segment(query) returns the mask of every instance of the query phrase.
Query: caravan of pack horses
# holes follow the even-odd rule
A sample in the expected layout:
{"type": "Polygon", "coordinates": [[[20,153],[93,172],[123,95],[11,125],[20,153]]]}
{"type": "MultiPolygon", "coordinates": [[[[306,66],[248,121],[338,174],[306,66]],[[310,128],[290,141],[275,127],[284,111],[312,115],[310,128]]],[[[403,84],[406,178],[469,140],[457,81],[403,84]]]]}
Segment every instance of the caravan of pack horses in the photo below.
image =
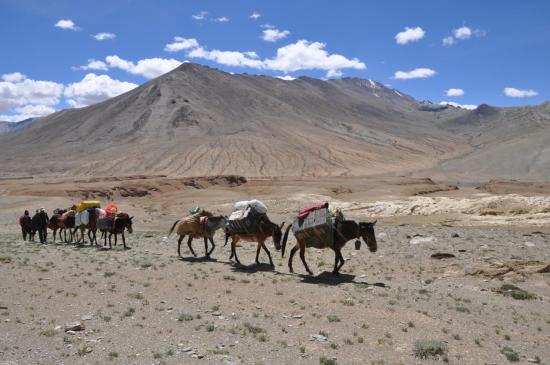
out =
{"type": "MultiPolygon", "coordinates": [[[[376,252],[377,246],[374,228],[376,222],[358,222],[345,219],[341,209],[329,207],[329,203],[310,205],[299,211],[284,231],[285,221],[278,224],[269,219],[267,206],[260,200],[237,201],[228,216],[218,215],[199,207],[192,208],[185,217],[175,221],[168,232],[168,237],[174,233],[178,234],[177,253],[181,258],[181,243],[187,236],[187,245],[193,257],[198,257],[192,245],[193,239],[204,239],[204,256],[209,260],[216,246],[214,236],[218,230],[223,231],[225,238],[224,248],[230,240],[230,259],[241,265],[237,255],[237,242],[249,242],[257,244],[255,262],[260,265],[260,255],[262,248],[269,260],[269,265],[274,267],[271,253],[266,244],[270,238],[276,250],[281,252],[283,258],[291,229],[297,244],[291,249],[288,264],[290,272],[294,272],[292,264],[295,253],[299,250],[300,258],[308,274],[313,275],[305,259],[305,249],[309,247],[320,249],[331,248],[335,256],[333,274],[338,275],[345,261],[340,251],[348,241],[355,240],[355,250],[361,249],[361,238],[372,252],[376,252]]],[[[128,249],[125,232],[133,233],[133,217],[119,209],[116,204],[110,203],[102,210],[100,201],[84,201],[67,209],[56,208],[50,218],[44,208],[37,209],[33,217],[26,211],[19,219],[23,240],[33,242],[38,231],[40,244],[47,244],[48,228],[52,231],[52,243],[61,242],[85,245],[87,236],[90,245],[100,246],[96,233],[100,232],[104,248],[108,243],[111,250],[113,235],[115,247],[120,234],[124,248],[128,249]]]]}

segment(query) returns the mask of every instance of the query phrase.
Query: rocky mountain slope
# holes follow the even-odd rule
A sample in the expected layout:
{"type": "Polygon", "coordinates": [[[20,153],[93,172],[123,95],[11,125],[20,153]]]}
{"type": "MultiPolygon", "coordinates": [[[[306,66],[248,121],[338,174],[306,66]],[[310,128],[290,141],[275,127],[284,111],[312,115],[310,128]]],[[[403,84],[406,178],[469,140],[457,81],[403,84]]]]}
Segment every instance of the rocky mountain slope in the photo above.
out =
{"type": "Polygon", "coordinates": [[[46,175],[97,175],[160,174],[187,176],[238,174],[250,177],[352,175],[368,175],[390,172],[399,173],[436,168],[444,175],[479,174],[515,176],[516,171],[537,178],[549,175],[550,158],[546,156],[544,146],[550,135],[548,106],[501,109],[484,106],[472,111],[451,107],[428,107],[409,96],[371,80],[348,78],[327,81],[304,77],[290,81],[264,76],[228,73],[186,62],[178,68],[118,97],[84,108],[60,111],[7,136],[0,136],[0,174],[4,176],[37,174],[46,175]]]}

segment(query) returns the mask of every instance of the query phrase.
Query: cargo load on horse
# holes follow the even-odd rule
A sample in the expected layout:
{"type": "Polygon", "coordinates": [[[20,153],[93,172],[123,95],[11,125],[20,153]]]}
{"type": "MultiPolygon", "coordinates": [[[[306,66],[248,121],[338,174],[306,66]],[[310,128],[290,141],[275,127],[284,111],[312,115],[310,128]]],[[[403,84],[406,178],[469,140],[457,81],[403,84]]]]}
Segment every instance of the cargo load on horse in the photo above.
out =
{"type": "Polygon", "coordinates": [[[76,212],[79,213],[89,208],[100,208],[100,201],[82,201],[81,203],[76,206],[76,212]]]}
{"type": "Polygon", "coordinates": [[[233,210],[228,219],[226,227],[226,233],[230,235],[233,234],[251,234],[256,232],[262,219],[266,217],[267,212],[267,208],[263,202],[255,199],[247,201],[240,201],[234,204],[233,210]]]}
{"type": "Polygon", "coordinates": [[[334,230],[339,231],[339,223],[344,220],[343,214],[339,208],[330,210],[328,202],[323,204],[309,206],[299,211],[298,215],[294,219],[292,226],[292,230],[295,237],[303,241],[307,247],[321,248],[333,246],[334,236],[334,230]]]}

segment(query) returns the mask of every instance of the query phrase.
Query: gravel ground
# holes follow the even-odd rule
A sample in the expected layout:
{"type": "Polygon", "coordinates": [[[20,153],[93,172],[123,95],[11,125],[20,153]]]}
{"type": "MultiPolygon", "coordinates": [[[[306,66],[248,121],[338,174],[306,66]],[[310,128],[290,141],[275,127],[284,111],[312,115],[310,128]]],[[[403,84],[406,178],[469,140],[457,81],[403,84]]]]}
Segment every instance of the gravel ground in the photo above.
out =
{"type": "MultiPolygon", "coordinates": [[[[85,245],[25,243],[18,235],[0,232],[0,364],[102,364],[107,363],[164,364],[426,364],[446,362],[453,364],[505,364],[516,359],[521,363],[550,363],[550,274],[514,271],[501,275],[482,275],[480,271],[507,262],[550,261],[549,235],[526,229],[450,227],[443,225],[404,225],[378,223],[376,227],[379,250],[374,254],[363,248],[358,252],[350,244],[342,251],[347,261],[337,279],[330,274],[334,258],[331,251],[308,250],[305,257],[316,275],[308,277],[297,255],[294,264],[296,274],[289,274],[286,260],[268,243],[276,264],[274,270],[266,264],[254,265],[255,245],[244,243],[237,250],[243,267],[228,261],[229,247],[223,247],[221,235],[215,238],[218,244],[211,261],[191,258],[184,243],[183,258],[177,258],[174,236],[166,240],[164,231],[135,232],[129,239],[131,249],[104,250],[85,245]],[[65,332],[65,324],[80,321],[84,330],[65,332]],[[503,284],[512,284],[523,290],[514,296],[503,284]],[[430,257],[437,252],[456,256],[439,260],[430,257]]],[[[200,256],[204,249],[202,242],[195,242],[195,249],[200,256]]],[[[267,257],[263,252],[259,259],[267,264],[267,257]]]]}

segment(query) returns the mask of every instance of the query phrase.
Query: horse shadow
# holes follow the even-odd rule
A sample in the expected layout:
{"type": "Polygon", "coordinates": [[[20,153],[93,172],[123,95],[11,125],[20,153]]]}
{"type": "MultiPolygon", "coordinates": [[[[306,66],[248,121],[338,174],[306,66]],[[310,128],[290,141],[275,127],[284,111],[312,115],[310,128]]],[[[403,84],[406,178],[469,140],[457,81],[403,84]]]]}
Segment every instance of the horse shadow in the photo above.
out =
{"type": "Polygon", "coordinates": [[[247,265],[236,263],[232,263],[231,271],[235,272],[239,272],[251,274],[259,272],[275,272],[275,267],[270,265],[271,264],[263,263],[258,264],[254,263],[249,265],[247,265]]]}
{"type": "Polygon", "coordinates": [[[385,284],[381,282],[371,284],[366,282],[360,281],[355,281],[356,276],[350,274],[340,273],[339,275],[335,275],[331,272],[325,271],[320,274],[316,276],[310,275],[301,275],[301,282],[308,284],[327,285],[331,286],[343,284],[348,283],[352,283],[357,285],[372,286],[387,288],[385,284]]]}
{"type": "Polygon", "coordinates": [[[205,256],[199,257],[192,256],[189,256],[185,257],[179,257],[179,260],[185,262],[195,263],[202,262],[218,262],[218,260],[214,258],[205,256]]]}

